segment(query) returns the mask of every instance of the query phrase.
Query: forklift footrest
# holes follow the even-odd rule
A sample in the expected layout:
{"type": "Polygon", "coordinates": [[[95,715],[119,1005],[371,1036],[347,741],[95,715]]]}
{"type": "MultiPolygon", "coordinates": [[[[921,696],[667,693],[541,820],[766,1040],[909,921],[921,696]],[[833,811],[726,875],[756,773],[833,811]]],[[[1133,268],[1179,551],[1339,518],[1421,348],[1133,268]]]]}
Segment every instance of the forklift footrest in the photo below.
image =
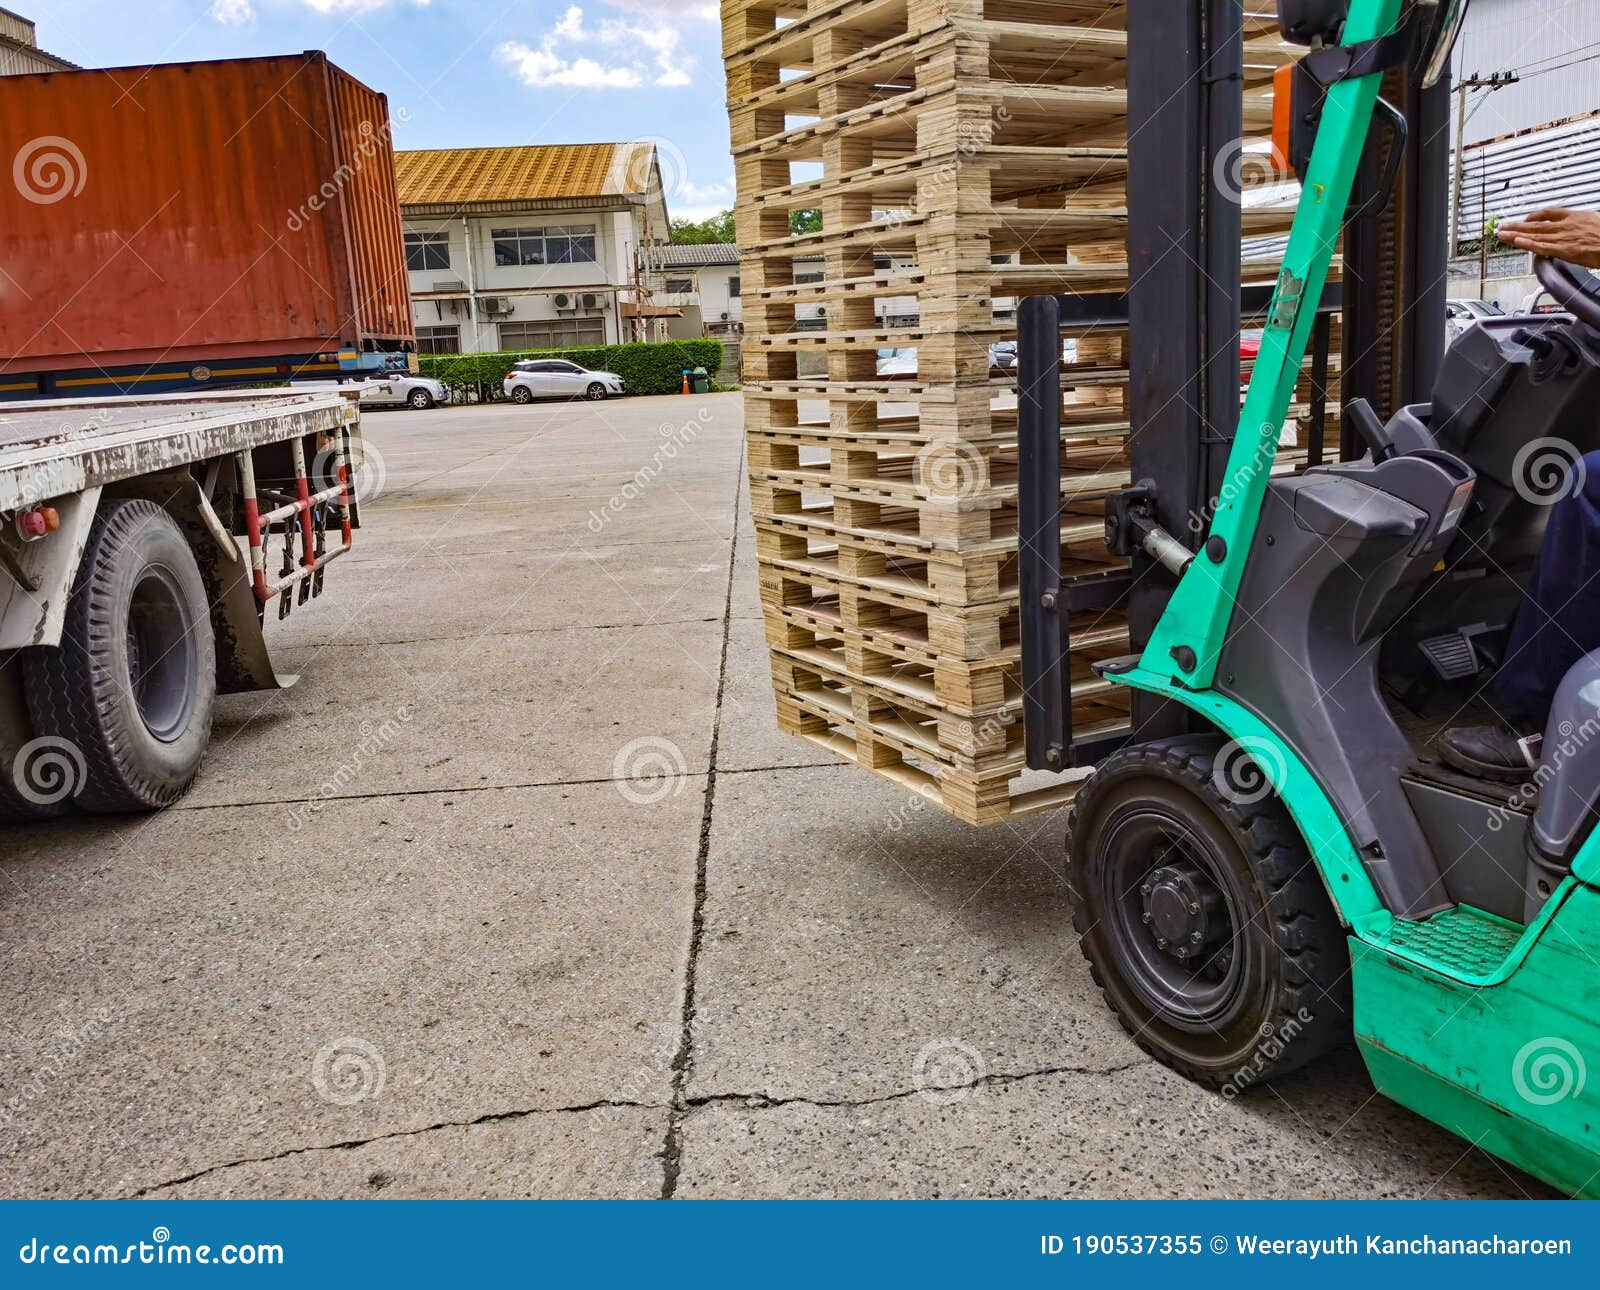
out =
{"type": "Polygon", "coordinates": [[[1386,949],[1464,982],[1473,983],[1492,977],[1505,962],[1525,930],[1491,914],[1463,905],[1436,914],[1425,920],[1414,922],[1396,920],[1387,938],[1386,949]]]}

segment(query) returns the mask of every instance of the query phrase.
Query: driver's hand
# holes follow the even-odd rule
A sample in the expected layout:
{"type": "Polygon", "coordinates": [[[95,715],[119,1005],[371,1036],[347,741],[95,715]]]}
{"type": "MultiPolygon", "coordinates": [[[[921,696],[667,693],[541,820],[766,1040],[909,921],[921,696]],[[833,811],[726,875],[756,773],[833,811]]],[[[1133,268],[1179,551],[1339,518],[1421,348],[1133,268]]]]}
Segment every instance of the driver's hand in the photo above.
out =
{"type": "Polygon", "coordinates": [[[1496,230],[1499,240],[1536,255],[1563,261],[1593,269],[1600,269],[1600,213],[1560,209],[1546,209],[1535,212],[1524,219],[1502,222],[1496,230]]]}

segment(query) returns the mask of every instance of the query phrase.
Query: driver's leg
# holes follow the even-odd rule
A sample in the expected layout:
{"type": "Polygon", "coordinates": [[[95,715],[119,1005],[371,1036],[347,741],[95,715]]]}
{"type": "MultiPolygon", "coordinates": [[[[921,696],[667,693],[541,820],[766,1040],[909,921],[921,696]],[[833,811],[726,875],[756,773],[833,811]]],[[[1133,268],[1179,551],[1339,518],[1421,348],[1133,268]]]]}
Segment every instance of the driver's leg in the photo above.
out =
{"type": "Polygon", "coordinates": [[[1600,645],[1600,452],[1581,458],[1551,513],[1538,558],[1511,631],[1504,661],[1495,681],[1495,690],[1520,728],[1485,726],[1452,729],[1439,739],[1443,759],[1460,769],[1501,779],[1527,778],[1537,765],[1524,732],[1541,731],[1558,687],[1570,668],[1600,645]]]}

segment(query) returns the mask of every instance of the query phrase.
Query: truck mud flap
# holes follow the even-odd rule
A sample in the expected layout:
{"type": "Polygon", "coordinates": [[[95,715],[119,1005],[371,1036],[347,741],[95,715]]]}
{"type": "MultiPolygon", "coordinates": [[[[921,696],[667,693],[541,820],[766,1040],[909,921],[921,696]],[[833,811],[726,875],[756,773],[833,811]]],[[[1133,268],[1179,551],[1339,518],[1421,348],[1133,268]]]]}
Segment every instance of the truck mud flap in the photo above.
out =
{"type": "Polygon", "coordinates": [[[299,676],[277,674],[264,637],[261,614],[252,585],[249,561],[232,538],[213,529],[214,515],[199,483],[186,469],[149,474],[106,489],[109,494],[145,496],[161,505],[184,527],[205,585],[214,630],[218,691],[225,694],[286,689],[297,683],[299,676]]]}

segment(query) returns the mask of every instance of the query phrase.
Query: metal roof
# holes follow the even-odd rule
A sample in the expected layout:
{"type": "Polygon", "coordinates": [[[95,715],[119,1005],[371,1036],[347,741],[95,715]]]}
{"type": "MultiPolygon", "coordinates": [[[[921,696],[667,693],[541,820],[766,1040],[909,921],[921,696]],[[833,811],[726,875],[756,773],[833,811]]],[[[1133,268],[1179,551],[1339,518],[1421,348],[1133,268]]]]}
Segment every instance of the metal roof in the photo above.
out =
{"type": "Polygon", "coordinates": [[[398,195],[401,206],[460,206],[558,201],[562,199],[609,197],[643,199],[660,188],[653,145],[646,143],[597,143],[568,145],[548,145],[397,151],[395,157],[398,195]]]}
{"type": "Polygon", "coordinates": [[[730,243],[683,244],[655,243],[648,248],[646,261],[656,268],[685,268],[718,265],[737,265],[740,259],[738,246],[730,243]]]}

